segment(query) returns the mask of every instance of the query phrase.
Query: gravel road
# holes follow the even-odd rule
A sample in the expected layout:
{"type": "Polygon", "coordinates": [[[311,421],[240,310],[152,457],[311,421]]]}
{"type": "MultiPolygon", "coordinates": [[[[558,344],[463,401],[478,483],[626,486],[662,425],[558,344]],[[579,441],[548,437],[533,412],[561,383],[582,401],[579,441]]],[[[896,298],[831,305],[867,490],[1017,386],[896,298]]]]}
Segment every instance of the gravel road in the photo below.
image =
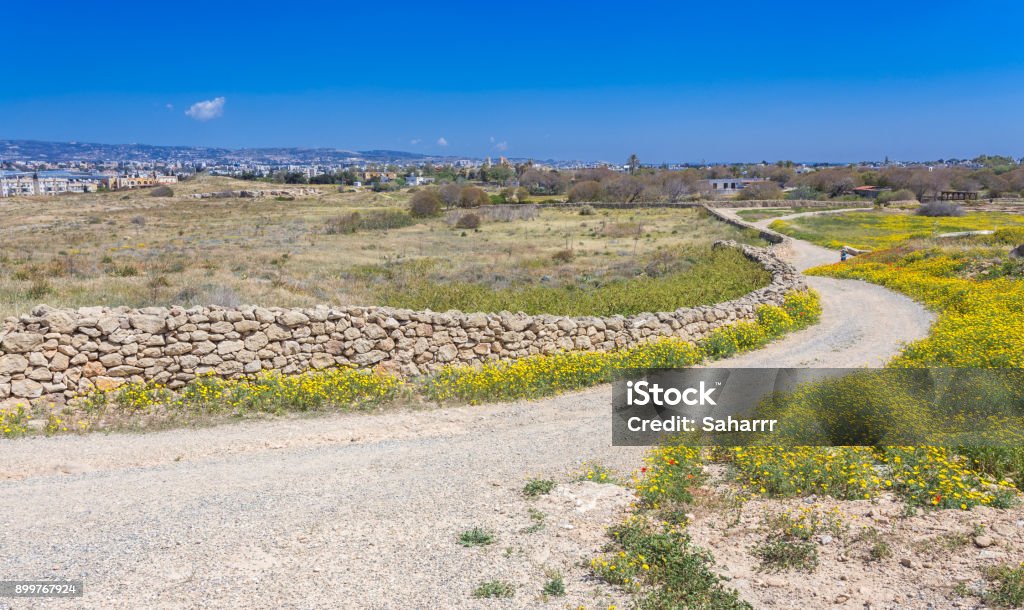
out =
{"type": "MultiPolygon", "coordinates": [[[[48,607],[119,608],[529,608],[602,607],[621,602],[616,591],[590,579],[580,563],[601,548],[604,527],[618,519],[630,500],[623,487],[571,482],[589,459],[627,476],[640,464],[640,448],[610,448],[610,386],[534,402],[356,415],[289,418],[141,434],[102,434],[0,441],[0,579],[83,579],[85,597],[57,602],[0,598],[0,608],[48,607]],[[515,583],[515,597],[505,600],[476,600],[469,595],[475,586],[490,579],[515,583]],[[498,541],[483,548],[466,548],[456,544],[457,534],[474,526],[489,529],[498,541]],[[531,501],[519,493],[528,477],[554,478],[560,483],[553,494],[531,501]],[[545,599],[539,593],[551,570],[562,572],[568,596],[545,599]]],[[[925,336],[932,317],[913,301],[863,282],[809,278],[825,302],[821,324],[718,366],[878,365],[897,352],[901,343],[925,336]]],[[[794,241],[788,253],[799,268],[837,260],[836,252],[794,241]]]]}

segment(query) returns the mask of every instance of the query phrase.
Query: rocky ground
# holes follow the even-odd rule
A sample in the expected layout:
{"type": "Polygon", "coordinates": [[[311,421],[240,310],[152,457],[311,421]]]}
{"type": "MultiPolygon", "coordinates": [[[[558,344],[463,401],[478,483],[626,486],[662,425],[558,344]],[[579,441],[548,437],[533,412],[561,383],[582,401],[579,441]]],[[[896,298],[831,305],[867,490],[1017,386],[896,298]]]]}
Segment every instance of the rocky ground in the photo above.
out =
{"type": "Polygon", "coordinates": [[[977,595],[989,585],[983,575],[985,568],[1004,564],[1019,565],[1024,558],[1024,510],[1019,508],[1003,510],[980,506],[967,511],[954,510],[926,511],[911,508],[890,494],[873,501],[839,501],[831,498],[759,499],[734,504],[726,499],[734,496],[737,486],[723,481],[726,470],[712,465],[713,481],[699,492],[688,529],[695,543],[711,551],[720,573],[730,578],[730,582],[755,608],[932,609],[985,607],[977,595]],[[843,531],[817,534],[810,539],[818,548],[819,566],[812,572],[795,571],[773,572],[754,555],[754,548],[776,532],[770,517],[786,512],[794,513],[809,509],[824,514],[835,513],[843,531]]]}

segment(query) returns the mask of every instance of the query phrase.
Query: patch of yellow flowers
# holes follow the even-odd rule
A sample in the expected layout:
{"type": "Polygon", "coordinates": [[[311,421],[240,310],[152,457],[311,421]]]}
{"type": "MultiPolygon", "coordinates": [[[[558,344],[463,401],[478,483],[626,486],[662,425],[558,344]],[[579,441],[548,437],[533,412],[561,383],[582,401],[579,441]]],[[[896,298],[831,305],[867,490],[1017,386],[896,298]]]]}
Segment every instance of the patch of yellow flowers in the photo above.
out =
{"type": "Polygon", "coordinates": [[[751,497],[776,496],[824,495],[848,500],[871,499],[886,491],[896,493],[912,505],[941,508],[968,509],[977,505],[1008,506],[1015,500],[1016,492],[1007,480],[995,481],[972,469],[966,458],[942,447],[886,447],[877,449],[865,447],[738,447],[724,450],[736,470],[744,491],[751,497]]]}
{"type": "Polygon", "coordinates": [[[123,413],[134,414],[200,412],[239,415],[249,412],[311,411],[329,407],[338,408],[361,408],[375,405],[396,398],[403,386],[401,379],[386,373],[348,368],[334,368],[289,376],[274,372],[263,373],[249,378],[228,380],[209,375],[201,376],[177,391],[158,383],[128,384],[110,392],[94,393],[87,398],[83,406],[88,413],[114,407],[123,413]]]}
{"type": "Polygon", "coordinates": [[[910,344],[892,365],[913,367],[936,366],[1009,368],[1024,368],[1024,283],[1017,279],[1003,278],[981,281],[956,277],[956,273],[965,267],[971,256],[968,251],[949,252],[933,249],[908,253],[889,262],[883,257],[859,257],[847,263],[815,268],[808,273],[843,278],[860,279],[890,287],[926,304],[940,313],[928,338],[910,344]]]}
{"type": "Polygon", "coordinates": [[[11,408],[0,408],[0,432],[4,438],[12,438],[20,436],[26,432],[28,428],[29,415],[24,406],[18,405],[11,408]]]}
{"type": "Polygon", "coordinates": [[[959,217],[930,217],[890,211],[858,212],[826,216],[808,217],[790,220],[775,220],[770,224],[771,229],[833,249],[849,246],[861,249],[875,249],[890,248],[913,239],[928,238],[944,233],[995,229],[1012,230],[1024,226],[1024,216],[1014,214],[993,212],[969,213],[959,217]]]}

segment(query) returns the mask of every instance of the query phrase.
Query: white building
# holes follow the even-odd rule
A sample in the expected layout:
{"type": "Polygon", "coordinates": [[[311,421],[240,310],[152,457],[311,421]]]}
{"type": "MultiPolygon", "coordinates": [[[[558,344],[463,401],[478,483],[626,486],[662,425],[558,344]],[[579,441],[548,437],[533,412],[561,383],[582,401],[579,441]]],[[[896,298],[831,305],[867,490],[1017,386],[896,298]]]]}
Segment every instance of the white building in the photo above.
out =
{"type": "Polygon", "coordinates": [[[409,186],[420,186],[433,183],[435,179],[432,177],[427,177],[411,174],[406,177],[406,184],[409,186]]]}
{"type": "Polygon", "coordinates": [[[90,177],[41,176],[35,175],[19,174],[17,175],[0,175],[0,197],[30,196],[39,195],[54,196],[66,193],[77,193],[94,192],[98,190],[99,183],[98,179],[90,177]]]}
{"type": "Polygon", "coordinates": [[[714,194],[734,194],[743,190],[753,183],[764,183],[769,181],[763,179],[741,178],[713,178],[705,181],[710,192],[714,194]]]}

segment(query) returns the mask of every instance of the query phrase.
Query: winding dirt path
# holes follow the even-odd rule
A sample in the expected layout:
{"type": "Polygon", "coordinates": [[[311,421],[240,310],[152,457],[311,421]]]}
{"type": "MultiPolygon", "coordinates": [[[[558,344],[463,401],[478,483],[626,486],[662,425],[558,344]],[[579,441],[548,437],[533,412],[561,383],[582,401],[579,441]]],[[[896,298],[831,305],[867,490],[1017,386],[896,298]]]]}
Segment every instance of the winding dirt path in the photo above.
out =
{"type": "MultiPolygon", "coordinates": [[[[755,367],[878,367],[883,365],[907,343],[925,337],[934,319],[933,314],[911,299],[880,286],[861,281],[808,276],[807,283],[821,295],[823,313],[819,324],[788,336],[762,349],[721,362],[714,366],[755,367]]],[[[800,240],[789,239],[779,254],[801,271],[812,267],[839,262],[839,252],[800,240]]],[[[855,213],[857,209],[808,212],[761,220],[751,224],[764,229],[774,220],[785,220],[818,214],[855,213]]],[[[732,210],[719,209],[727,215],[740,219],[732,210]]]]}
{"type": "MultiPolygon", "coordinates": [[[[540,401],[432,410],[409,410],[379,414],[275,419],[193,430],[26,439],[0,443],[0,579],[83,579],[86,596],[62,602],[0,599],[0,608],[12,607],[163,608],[207,607],[485,608],[604,607],[617,601],[615,592],[589,579],[579,563],[599,551],[605,527],[617,519],[629,499],[618,486],[570,482],[589,459],[627,474],[639,465],[643,448],[610,448],[610,387],[604,386],[540,401]],[[469,594],[481,581],[501,579],[517,584],[515,597],[507,600],[475,600],[469,594]],[[539,500],[524,500],[520,491],[528,476],[560,480],[554,493],[539,500]],[[496,534],[496,544],[468,549],[455,543],[458,533],[478,525],[496,534]],[[562,571],[569,596],[543,600],[539,591],[550,569],[562,571]]],[[[753,353],[720,362],[717,366],[878,366],[897,352],[902,343],[926,335],[932,317],[916,303],[882,288],[857,281],[808,278],[824,299],[822,323],[753,353]]],[[[838,259],[834,252],[794,240],[788,254],[800,269],[838,259]]]]}

